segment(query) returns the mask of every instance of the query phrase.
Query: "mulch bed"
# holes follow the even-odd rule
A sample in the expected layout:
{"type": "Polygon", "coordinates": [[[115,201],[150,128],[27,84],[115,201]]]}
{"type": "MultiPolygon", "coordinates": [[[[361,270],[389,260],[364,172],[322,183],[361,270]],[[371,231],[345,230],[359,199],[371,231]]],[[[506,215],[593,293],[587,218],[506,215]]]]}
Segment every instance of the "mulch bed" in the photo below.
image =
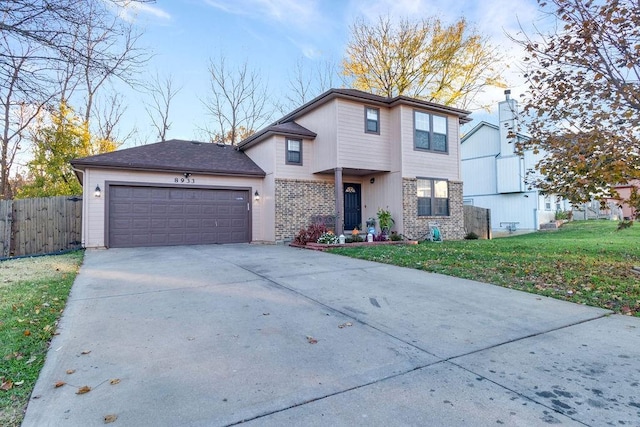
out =
{"type": "Polygon", "coordinates": [[[310,242],[305,245],[301,245],[293,243],[293,242],[288,245],[290,246],[300,248],[313,250],[322,251],[333,248],[346,247],[372,246],[385,245],[397,245],[399,244],[404,245],[408,244],[412,245],[414,244],[418,244],[418,241],[378,241],[376,242],[357,242],[341,244],[326,244],[314,243],[310,242]]]}

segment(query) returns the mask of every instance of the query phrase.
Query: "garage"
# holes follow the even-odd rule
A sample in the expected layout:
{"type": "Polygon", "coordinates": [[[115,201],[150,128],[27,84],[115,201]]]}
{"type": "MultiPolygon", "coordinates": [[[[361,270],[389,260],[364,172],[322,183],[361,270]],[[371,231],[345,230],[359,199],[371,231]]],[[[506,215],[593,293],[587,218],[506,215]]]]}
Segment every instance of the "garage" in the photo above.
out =
{"type": "Polygon", "coordinates": [[[85,248],[121,248],[134,247],[247,243],[264,241],[264,220],[273,221],[273,214],[265,208],[270,196],[262,193],[266,190],[264,184],[266,172],[243,152],[230,145],[178,140],[170,140],[162,142],[133,147],[73,160],[71,163],[83,187],[83,220],[82,243],[85,248]]]}
{"type": "Polygon", "coordinates": [[[108,247],[126,247],[242,243],[251,242],[249,207],[249,191],[244,189],[219,189],[116,185],[110,185],[108,193],[108,247]]]}

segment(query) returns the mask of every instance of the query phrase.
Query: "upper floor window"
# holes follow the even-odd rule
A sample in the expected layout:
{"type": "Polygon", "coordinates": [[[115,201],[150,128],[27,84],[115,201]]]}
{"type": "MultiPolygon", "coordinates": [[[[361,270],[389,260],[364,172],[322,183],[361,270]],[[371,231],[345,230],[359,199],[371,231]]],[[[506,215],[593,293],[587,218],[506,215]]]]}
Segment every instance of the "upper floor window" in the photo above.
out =
{"type": "Polygon", "coordinates": [[[302,165],[302,141],[294,139],[286,139],[286,164],[302,165]]]}
{"type": "Polygon", "coordinates": [[[380,110],[376,108],[365,107],[365,133],[371,133],[380,134],[380,110]]]}
{"type": "Polygon", "coordinates": [[[418,178],[417,182],[418,216],[449,216],[448,180],[443,180],[418,178]]]}
{"type": "Polygon", "coordinates": [[[414,111],[414,145],[416,149],[427,150],[441,152],[447,152],[447,117],[435,115],[418,111],[414,111]]]}

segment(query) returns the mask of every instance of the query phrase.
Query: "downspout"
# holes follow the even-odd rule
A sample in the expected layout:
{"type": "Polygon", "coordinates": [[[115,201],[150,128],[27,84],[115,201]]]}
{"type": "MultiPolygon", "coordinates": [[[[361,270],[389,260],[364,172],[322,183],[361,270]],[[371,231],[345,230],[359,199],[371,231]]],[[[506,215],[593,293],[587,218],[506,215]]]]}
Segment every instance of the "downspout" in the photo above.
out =
{"type": "MultiPolygon", "coordinates": [[[[86,188],[85,184],[87,179],[83,178],[82,183],[82,217],[81,222],[82,220],[81,235],[81,247],[86,248],[85,240],[86,232],[86,225],[87,221],[86,220],[87,216],[86,207],[86,202],[88,204],[86,188]]],[[[72,169],[74,172],[82,174],[84,177],[85,171],[76,168],[72,166],[72,169]]]]}

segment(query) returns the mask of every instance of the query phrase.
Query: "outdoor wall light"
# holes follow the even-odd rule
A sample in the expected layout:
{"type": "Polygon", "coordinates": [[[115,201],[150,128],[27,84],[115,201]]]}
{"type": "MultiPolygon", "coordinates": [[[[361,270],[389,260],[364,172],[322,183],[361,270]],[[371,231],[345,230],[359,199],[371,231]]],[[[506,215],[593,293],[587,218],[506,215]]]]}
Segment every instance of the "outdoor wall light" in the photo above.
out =
{"type": "Polygon", "coordinates": [[[256,190],[254,194],[254,199],[256,202],[260,200],[260,196],[258,190],[256,190]]]}
{"type": "Polygon", "coordinates": [[[375,180],[375,177],[373,177],[370,179],[370,183],[373,184],[374,184],[375,180]]]}
{"type": "Polygon", "coordinates": [[[94,196],[97,198],[101,197],[101,188],[97,185],[94,192],[94,196]]]}

